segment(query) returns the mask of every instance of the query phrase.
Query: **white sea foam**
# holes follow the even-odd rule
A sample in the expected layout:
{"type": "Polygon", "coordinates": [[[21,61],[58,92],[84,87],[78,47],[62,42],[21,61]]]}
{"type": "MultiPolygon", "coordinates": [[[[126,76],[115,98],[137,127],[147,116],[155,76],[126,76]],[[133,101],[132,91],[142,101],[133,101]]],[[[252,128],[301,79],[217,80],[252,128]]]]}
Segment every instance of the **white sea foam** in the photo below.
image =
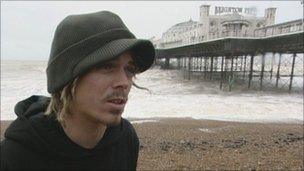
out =
{"type": "MultiPolygon", "coordinates": [[[[233,121],[258,122],[303,122],[303,95],[300,93],[292,93],[284,92],[280,93],[259,91],[244,91],[234,90],[231,92],[227,92],[219,90],[219,84],[195,79],[189,80],[183,79],[182,71],[172,70],[161,70],[157,68],[153,68],[137,76],[135,82],[139,85],[150,89],[151,93],[133,87],[130,93],[129,100],[124,113],[124,117],[133,118],[173,117],[191,117],[197,119],[207,119],[233,121]]],[[[17,118],[13,110],[16,103],[34,94],[44,95],[48,95],[46,88],[46,75],[45,73],[46,61],[1,61],[1,120],[12,119],[17,118]]]]}
{"type": "Polygon", "coordinates": [[[144,120],[139,120],[131,121],[132,124],[138,124],[152,122],[159,122],[156,120],[152,120],[146,119],[144,120]]]}
{"type": "Polygon", "coordinates": [[[207,133],[214,133],[215,131],[211,129],[205,128],[200,128],[197,130],[207,133]]]}

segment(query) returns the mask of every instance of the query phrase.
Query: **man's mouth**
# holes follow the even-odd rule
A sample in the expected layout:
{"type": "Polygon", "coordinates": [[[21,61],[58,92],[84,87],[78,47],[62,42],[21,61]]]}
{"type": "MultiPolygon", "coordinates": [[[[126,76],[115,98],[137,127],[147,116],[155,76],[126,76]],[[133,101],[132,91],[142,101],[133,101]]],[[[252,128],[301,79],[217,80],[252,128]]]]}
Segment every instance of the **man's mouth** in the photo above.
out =
{"type": "Polygon", "coordinates": [[[116,105],[124,105],[125,104],[127,100],[123,98],[115,98],[107,100],[107,102],[112,103],[116,105]]]}
{"type": "Polygon", "coordinates": [[[126,103],[127,101],[128,100],[122,97],[114,97],[116,98],[111,98],[106,101],[109,107],[113,110],[123,111],[126,103]]]}
{"type": "Polygon", "coordinates": [[[106,105],[109,109],[110,110],[116,111],[120,111],[120,113],[123,111],[128,99],[127,97],[128,97],[126,93],[122,92],[115,92],[111,94],[107,97],[106,98],[106,105]]]}

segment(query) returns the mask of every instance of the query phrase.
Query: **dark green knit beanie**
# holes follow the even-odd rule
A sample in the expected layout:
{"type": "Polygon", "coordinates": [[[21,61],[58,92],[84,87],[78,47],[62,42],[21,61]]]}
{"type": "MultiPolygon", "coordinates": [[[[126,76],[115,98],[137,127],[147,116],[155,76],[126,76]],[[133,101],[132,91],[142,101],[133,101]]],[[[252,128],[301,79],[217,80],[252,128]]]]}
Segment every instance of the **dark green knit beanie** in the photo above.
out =
{"type": "Polygon", "coordinates": [[[152,43],[148,40],[138,39],[130,32],[118,15],[108,11],[103,11],[94,13],[78,15],[71,15],[66,17],[57,27],[52,44],[50,56],[47,69],[47,85],[49,93],[54,93],[62,90],[65,85],[66,85],[78,76],[88,71],[88,70],[96,65],[108,60],[113,59],[119,56],[123,53],[130,50],[135,54],[135,63],[142,72],[150,68],[154,61],[155,55],[155,50],[152,43]]]}

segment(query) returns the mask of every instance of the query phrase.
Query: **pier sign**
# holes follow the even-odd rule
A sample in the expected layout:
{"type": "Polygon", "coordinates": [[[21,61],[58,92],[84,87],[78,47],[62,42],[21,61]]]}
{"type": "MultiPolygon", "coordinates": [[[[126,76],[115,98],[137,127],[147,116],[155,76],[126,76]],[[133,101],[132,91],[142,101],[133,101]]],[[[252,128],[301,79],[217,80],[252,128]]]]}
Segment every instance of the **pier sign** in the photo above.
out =
{"type": "Polygon", "coordinates": [[[215,15],[225,14],[234,13],[244,14],[248,15],[252,15],[256,16],[257,12],[257,8],[255,7],[246,8],[236,7],[229,7],[215,6],[215,15]]]}

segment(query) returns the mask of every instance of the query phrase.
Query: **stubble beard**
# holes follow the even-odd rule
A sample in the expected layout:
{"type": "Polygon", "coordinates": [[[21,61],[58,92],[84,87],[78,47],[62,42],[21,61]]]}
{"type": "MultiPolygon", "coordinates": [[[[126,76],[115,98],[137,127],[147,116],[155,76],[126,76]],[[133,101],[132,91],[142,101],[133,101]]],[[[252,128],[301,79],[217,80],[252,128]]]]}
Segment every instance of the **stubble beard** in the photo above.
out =
{"type": "Polygon", "coordinates": [[[121,120],[121,116],[123,112],[123,110],[115,110],[113,109],[109,111],[109,114],[113,116],[111,117],[114,117],[112,122],[107,124],[109,126],[114,126],[120,124],[121,120]]]}

